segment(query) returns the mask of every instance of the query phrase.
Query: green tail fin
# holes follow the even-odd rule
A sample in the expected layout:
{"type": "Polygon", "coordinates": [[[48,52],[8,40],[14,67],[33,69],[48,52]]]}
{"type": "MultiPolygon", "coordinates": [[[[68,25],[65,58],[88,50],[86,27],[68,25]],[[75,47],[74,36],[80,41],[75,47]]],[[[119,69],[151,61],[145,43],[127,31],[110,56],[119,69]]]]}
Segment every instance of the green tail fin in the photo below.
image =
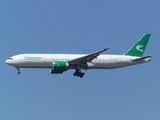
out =
{"type": "Polygon", "coordinates": [[[133,56],[142,57],[146,47],[149,39],[151,35],[152,34],[144,34],[131,48],[123,55],[133,56]]]}

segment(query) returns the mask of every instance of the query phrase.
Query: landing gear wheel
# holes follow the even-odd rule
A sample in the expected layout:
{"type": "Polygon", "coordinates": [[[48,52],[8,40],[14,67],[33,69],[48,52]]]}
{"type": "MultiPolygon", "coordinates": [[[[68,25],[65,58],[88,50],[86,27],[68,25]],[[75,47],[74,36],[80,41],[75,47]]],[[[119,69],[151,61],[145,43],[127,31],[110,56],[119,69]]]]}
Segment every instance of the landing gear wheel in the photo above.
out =
{"type": "Polygon", "coordinates": [[[81,74],[80,72],[80,76],[81,78],[86,74],[82,72],[81,74]]]}
{"type": "Polygon", "coordinates": [[[76,76],[76,73],[74,73],[73,76],[76,76]]]}
{"type": "Polygon", "coordinates": [[[75,76],[82,78],[85,74],[86,73],[79,71],[81,70],[76,70],[74,74],[72,75],[75,76]]]}
{"type": "Polygon", "coordinates": [[[16,68],[18,67],[15,68],[19,71],[16,73],[20,74],[20,68],[16,68]]]}

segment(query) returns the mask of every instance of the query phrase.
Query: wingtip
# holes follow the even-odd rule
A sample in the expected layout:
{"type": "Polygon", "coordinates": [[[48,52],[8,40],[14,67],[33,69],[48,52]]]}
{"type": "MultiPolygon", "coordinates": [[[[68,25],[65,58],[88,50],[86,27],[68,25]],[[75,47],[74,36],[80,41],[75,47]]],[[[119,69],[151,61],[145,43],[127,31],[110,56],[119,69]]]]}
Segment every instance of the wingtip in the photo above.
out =
{"type": "Polygon", "coordinates": [[[149,55],[148,57],[153,57],[153,55],[149,55]]]}
{"type": "Polygon", "coordinates": [[[107,50],[111,48],[106,48],[103,50],[107,50]]]}

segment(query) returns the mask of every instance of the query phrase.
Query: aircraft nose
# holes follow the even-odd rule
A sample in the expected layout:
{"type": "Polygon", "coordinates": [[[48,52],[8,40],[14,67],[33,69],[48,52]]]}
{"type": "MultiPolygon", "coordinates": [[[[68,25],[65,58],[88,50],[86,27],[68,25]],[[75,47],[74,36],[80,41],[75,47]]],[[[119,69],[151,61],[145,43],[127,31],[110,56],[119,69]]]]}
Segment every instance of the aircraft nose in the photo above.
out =
{"type": "Polygon", "coordinates": [[[10,60],[6,60],[5,63],[9,65],[12,65],[12,61],[10,60]]]}
{"type": "Polygon", "coordinates": [[[6,60],[5,63],[8,64],[10,63],[9,60],[6,60]]]}

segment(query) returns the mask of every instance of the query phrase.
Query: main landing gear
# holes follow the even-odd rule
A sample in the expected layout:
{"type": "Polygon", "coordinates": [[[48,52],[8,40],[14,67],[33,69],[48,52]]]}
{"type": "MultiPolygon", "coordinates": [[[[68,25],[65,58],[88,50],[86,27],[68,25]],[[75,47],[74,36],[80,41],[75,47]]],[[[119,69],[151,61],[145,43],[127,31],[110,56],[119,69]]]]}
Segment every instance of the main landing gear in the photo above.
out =
{"type": "Polygon", "coordinates": [[[82,78],[85,74],[84,72],[81,72],[81,70],[78,70],[76,69],[75,73],[72,75],[75,76],[82,78]]]}
{"type": "Polygon", "coordinates": [[[20,74],[20,68],[17,67],[15,68],[19,71],[16,73],[20,74]]]}

